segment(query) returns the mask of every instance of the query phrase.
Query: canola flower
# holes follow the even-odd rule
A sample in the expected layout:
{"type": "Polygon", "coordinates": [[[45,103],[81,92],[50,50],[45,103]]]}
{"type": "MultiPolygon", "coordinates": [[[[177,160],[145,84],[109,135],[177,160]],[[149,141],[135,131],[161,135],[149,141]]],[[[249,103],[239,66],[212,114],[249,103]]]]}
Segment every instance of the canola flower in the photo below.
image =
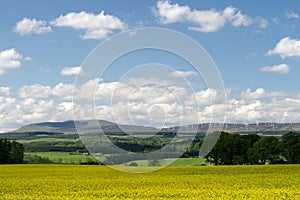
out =
{"type": "Polygon", "coordinates": [[[128,173],[117,171],[105,166],[56,165],[2,165],[0,168],[0,199],[76,199],[223,199],[300,199],[300,165],[276,165],[254,166],[177,166],[167,167],[158,171],[147,173],[128,173]]]}

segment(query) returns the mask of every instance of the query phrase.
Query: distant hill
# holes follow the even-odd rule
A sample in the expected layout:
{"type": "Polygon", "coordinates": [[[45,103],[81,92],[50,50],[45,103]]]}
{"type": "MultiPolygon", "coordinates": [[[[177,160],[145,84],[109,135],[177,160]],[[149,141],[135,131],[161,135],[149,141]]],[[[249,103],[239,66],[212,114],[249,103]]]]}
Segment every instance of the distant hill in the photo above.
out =
{"type": "MultiPolygon", "coordinates": [[[[46,122],[26,125],[14,131],[0,134],[0,138],[6,138],[10,140],[17,140],[23,144],[26,152],[86,152],[85,146],[80,139],[76,129],[79,127],[82,133],[92,133],[87,135],[98,136],[94,133],[99,133],[99,125],[112,142],[120,147],[135,152],[150,150],[155,150],[161,147],[161,145],[166,144],[175,136],[179,129],[181,133],[185,133],[189,136],[191,132],[197,131],[201,133],[197,135],[196,140],[200,140],[204,138],[210,124],[206,123],[181,126],[159,129],[151,127],[147,127],[134,125],[122,125],[103,120],[85,120],[83,121],[46,122]],[[141,136],[141,138],[133,138],[127,133],[141,136]],[[148,143],[151,139],[153,142],[148,143]]],[[[300,132],[300,123],[289,124],[287,123],[261,123],[259,124],[224,124],[224,127],[223,131],[231,133],[246,134],[257,134],[266,136],[273,135],[278,137],[290,131],[300,132]]],[[[109,150],[109,146],[104,146],[102,150],[105,152],[109,150]]]]}
{"type": "Polygon", "coordinates": [[[151,127],[140,126],[134,125],[128,125],[118,124],[111,122],[103,120],[84,120],[82,121],[75,121],[53,122],[46,122],[26,125],[14,131],[8,132],[11,133],[32,133],[37,132],[46,133],[46,132],[50,133],[54,133],[73,134],[77,133],[76,127],[81,129],[79,130],[84,131],[89,133],[98,132],[99,132],[99,125],[103,131],[109,133],[122,132],[122,130],[125,130],[129,132],[156,132],[159,130],[158,129],[151,127]]]}
{"type": "MultiPolygon", "coordinates": [[[[188,125],[178,127],[174,127],[159,129],[153,127],[149,127],[133,125],[122,125],[107,121],[103,120],[85,120],[83,121],[75,121],[53,122],[46,122],[26,125],[14,131],[9,132],[0,134],[1,137],[24,134],[31,135],[37,135],[70,134],[77,134],[76,127],[85,132],[90,133],[99,132],[99,124],[105,133],[118,133],[122,132],[137,133],[156,133],[160,131],[163,132],[177,132],[179,129],[183,132],[189,132],[198,130],[198,132],[206,132],[209,127],[208,123],[188,125]]],[[[296,131],[300,132],[300,123],[270,123],[248,124],[233,124],[227,123],[223,125],[223,130],[230,133],[239,133],[243,134],[258,133],[266,134],[270,133],[275,134],[280,134],[285,133],[289,131],[296,131]]]]}
{"type": "MultiPolygon", "coordinates": [[[[247,124],[235,124],[225,123],[223,127],[223,131],[231,133],[237,133],[244,134],[257,133],[266,134],[270,133],[275,134],[280,134],[285,133],[291,131],[300,132],[300,123],[269,123],[247,124]]],[[[210,124],[209,123],[206,123],[202,124],[196,124],[177,127],[165,128],[161,130],[164,131],[176,131],[180,129],[183,132],[189,132],[197,130],[200,132],[204,132],[208,130],[210,124]]]]}

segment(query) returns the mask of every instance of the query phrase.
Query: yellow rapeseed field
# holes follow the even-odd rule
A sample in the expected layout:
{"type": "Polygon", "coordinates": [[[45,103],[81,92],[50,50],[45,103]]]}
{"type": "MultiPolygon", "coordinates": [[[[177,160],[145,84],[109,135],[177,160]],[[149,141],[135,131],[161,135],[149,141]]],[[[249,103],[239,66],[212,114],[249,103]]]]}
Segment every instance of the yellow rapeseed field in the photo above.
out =
{"type": "Polygon", "coordinates": [[[255,166],[205,166],[181,167],[177,166],[171,167],[167,167],[161,170],[149,173],[128,173],[117,171],[105,166],[56,165],[2,165],[0,168],[0,199],[80,199],[223,199],[300,199],[300,165],[277,165],[255,166]]]}

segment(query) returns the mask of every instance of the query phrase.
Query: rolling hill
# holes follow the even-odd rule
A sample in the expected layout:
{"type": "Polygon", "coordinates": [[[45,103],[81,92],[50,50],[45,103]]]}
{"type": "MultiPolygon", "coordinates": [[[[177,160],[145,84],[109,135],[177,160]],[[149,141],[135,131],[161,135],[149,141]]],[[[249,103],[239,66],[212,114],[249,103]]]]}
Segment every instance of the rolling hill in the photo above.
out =
{"type": "MultiPolygon", "coordinates": [[[[26,125],[16,130],[9,132],[0,134],[0,137],[25,134],[26,135],[40,135],[73,134],[77,134],[76,128],[78,128],[83,132],[91,133],[95,133],[99,132],[99,125],[105,133],[118,133],[122,132],[137,133],[157,133],[158,131],[165,132],[177,132],[179,129],[183,132],[189,132],[198,130],[198,132],[206,132],[209,127],[208,123],[188,125],[158,129],[153,127],[147,127],[143,126],[131,125],[118,124],[111,122],[103,120],[92,120],[76,121],[68,120],[70,121],[58,122],[46,122],[26,125]]],[[[223,131],[231,133],[249,134],[254,133],[260,133],[265,134],[269,133],[278,134],[284,133],[290,131],[300,131],[300,123],[270,123],[248,124],[234,124],[226,123],[223,127],[223,131]]]]}
{"type": "MultiPolygon", "coordinates": [[[[97,138],[97,134],[101,128],[114,144],[123,149],[133,152],[144,152],[156,150],[169,143],[179,130],[183,133],[187,133],[187,137],[192,132],[198,131],[199,133],[195,139],[195,144],[202,140],[205,136],[205,133],[209,127],[209,123],[180,126],[160,129],[152,127],[148,127],[132,125],[121,125],[111,122],[103,120],[86,120],[84,121],[46,122],[26,125],[14,131],[0,134],[0,138],[6,138],[10,140],[16,140],[24,145],[25,151],[34,155],[40,155],[37,153],[46,153],[63,153],[73,158],[74,158],[73,153],[86,154],[87,150],[80,137],[87,135],[92,138],[90,144],[94,145],[94,141],[93,137],[97,138]],[[132,137],[128,132],[147,136],[146,138],[132,137]],[[84,134],[79,136],[76,128],[79,128],[84,134]]],[[[225,124],[223,131],[231,133],[246,134],[273,135],[280,137],[281,135],[290,131],[300,132],[300,124],[298,123],[293,124],[283,123],[262,123],[258,124],[225,124]]],[[[104,152],[109,150],[109,146],[102,145],[101,148],[104,148],[99,152],[104,152]]]]}

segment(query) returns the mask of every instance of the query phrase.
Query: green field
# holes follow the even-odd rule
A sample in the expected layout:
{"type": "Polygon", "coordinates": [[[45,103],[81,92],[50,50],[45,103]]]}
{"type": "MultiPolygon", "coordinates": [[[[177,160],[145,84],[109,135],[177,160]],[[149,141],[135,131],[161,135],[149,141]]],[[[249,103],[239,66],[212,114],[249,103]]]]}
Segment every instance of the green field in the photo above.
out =
{"type": "Polygon", "coordinates": [[[25,140],[16,140],[19,142],[24,144],[29,143],[45,142],[52,142],[50,143],[57,142],[63,142],[70,143],[75,142],[73,143],[80,141],[80,139],[78,138],[74,139],[68,138],[35,138],[37,139],[25,140]]]}
{"type": "MultiPolygon", "coordinates": [[[[72,164],[70,163],[79,164],[82,162],[86,162],[90,160],[94,160],[96,159],[92,156],[78,155],[71,154],[67,152],[29,152],[25,154],[34,155],[36,155],[45,158],[49,158],[51,161],[56,162],[67,164],[72,164]]],[[[165,159],[160,161],[159,164],[163,166],[167,165],[168,163],[173,162],[171,165],[178,166],[183,166],[204,165],[209,165],[204,158],[175,158],[171,159],[165,159]]],[[[128,165],[133,162],[134,162],[138,164],[138,166],[148,166],[149,164],[148,160],[138,160],[136,161],[129,162],[124,165],[128,165]]]]}
{"type": "Polygon", "coordinates": [[[68,164],[66,163],[72,164],[70,163],[79,164],[82,162],[86,162],[90,160],[94,160],[96,159],[92,156],[88,156],[77,154],[79,155],[74,154],[76,155],[71,154],[68,152],[29,152],[25,154],[34,155],[36,155],[45,158],[49,158],[51,161],[59,163],[63,163],[68,164]]]}
{"type": "MultiPolygon", "coordinates": [[[[159,165],[164,166],[171,162],[172,162],[171,166],[187,166],[204,165],[209,165],[211,164],[207,163],[205,158],[172,158],[168,159],[164,159],[159,161],[159,165]]],[[[128,165],[129,165],[133,162],[137,164],[139,166],[149,166],[149,161],[147,160],[137,160],[135,161],[134,161],[126,163],[128,165]]]]}
{"type": "MultiPolygon", "coordinates": [[[[194,166],[186,167],[179,166],[167,167],[158,171],[147,173],[128,173],[117,171],[105,166],[60,165],[0,165],[0,199],[95,199],[223,199],[300,199],[300,165],[272,165],[250,166],[194,166]]],[[[135,170],[134,166],[131,170],[135,170]]]]}

